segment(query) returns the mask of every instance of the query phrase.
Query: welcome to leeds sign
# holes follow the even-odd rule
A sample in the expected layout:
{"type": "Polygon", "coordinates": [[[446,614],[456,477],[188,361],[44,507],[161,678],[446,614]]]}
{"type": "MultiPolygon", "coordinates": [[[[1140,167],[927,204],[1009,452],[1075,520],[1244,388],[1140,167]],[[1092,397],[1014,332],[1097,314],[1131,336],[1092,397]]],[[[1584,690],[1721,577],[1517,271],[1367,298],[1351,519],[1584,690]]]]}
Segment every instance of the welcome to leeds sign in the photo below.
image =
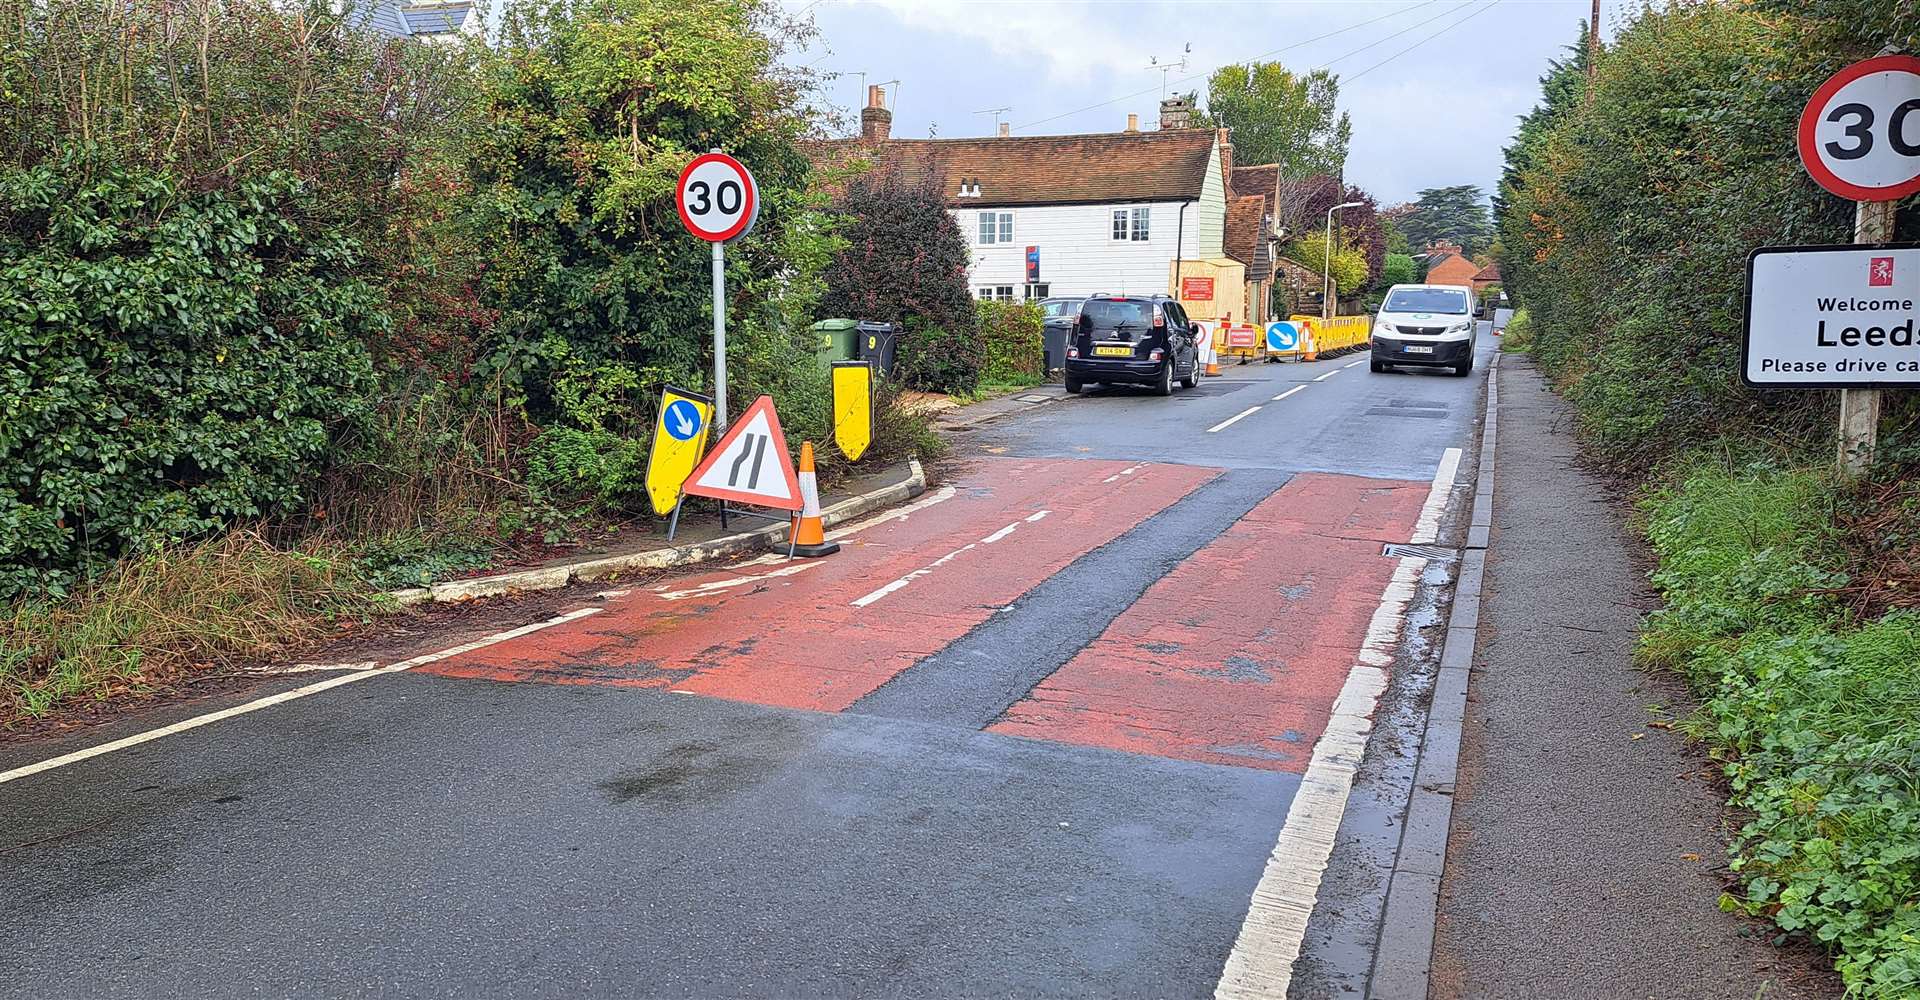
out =
{"type": "Polygon", "coordinates": [[[1743,349],[1743,379],[1750,386],[1776,388],[1862,388],[1920,386],[1920,246],[1843,245],[1756,249],[1749,258],[1746,321],[1743,349]]]}

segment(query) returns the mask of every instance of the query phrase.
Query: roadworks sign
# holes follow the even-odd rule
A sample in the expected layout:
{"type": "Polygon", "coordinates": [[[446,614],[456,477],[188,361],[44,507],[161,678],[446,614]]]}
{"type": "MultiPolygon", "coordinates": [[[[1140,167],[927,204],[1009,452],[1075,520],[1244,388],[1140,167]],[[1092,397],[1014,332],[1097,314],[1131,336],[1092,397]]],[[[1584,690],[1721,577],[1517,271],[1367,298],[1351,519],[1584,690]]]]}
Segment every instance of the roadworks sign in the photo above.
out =
{"type": "Polygon", "coordinates": [[[871,363],[863,360],[832,363],[833,429],[835,443],[849,461],[857,461],[869,447],[873,434],[873,387],[871,363]]]}
{"type": "Polygon", "coordinates": [[[802,508],[802,499],[796,474],[771,397],[763,395],[748,408],[687,478],[684,493],[791,511],[802,508]]]}
{"type": "Polygon", "coordinates": [[[665,385],[662,393],[650,449],[646,478],[646,488],[655,513],[661,515],[669,513],[679,501],[683,485],[704,454],[711,424],[713,405],[711,398],[665,385]]]}

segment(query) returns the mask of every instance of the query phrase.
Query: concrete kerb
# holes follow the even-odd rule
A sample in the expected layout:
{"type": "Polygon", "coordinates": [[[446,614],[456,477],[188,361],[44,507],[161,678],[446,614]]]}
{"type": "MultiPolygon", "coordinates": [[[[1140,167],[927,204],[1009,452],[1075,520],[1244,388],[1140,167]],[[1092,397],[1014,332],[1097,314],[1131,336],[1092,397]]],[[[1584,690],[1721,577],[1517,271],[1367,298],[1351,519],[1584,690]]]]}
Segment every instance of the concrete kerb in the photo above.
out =
{"type": "MultiPolygon", "coordinates": [[[[775,524],[757,529],[691,544],[570,563],[563,565],[446,582],[427,587],[390,592],[389,596],[404,606],[427,602],[447,602],[530,591],[558,589],[576,582],[603,580],[622,573],[686,566],[748,552],[760,552],[786,537],[787,525],[775,524]]],[[[822,510],[823,526],[827,528],[918,496],[926,490],[926,473],[917,458],[909,458],[909,475],[902,481],[839,501],[822,510]]]]}
{"type": "Polygon", "coordinates": [[[1427,1000],[1440,889],[1446,857],[1459,752],[1472,663],[1477,645],[1477,625],[1490,534],[1498,412],[1498,354],[1489,368],[1472,522],[1462,558],[1410,800],[1388,892],[1375,961],[1366,996],[1375,1000],[1427,1000]]]}

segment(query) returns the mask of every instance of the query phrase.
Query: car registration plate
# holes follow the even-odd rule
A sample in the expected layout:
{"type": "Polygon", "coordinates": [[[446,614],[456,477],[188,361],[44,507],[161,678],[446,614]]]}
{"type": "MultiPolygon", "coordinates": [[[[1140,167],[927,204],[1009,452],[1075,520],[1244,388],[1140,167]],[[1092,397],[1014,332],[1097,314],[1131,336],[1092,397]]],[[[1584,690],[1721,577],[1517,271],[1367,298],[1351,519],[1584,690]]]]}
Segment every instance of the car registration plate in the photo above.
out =
{"type": "Polygon", "coordinates": [[[1095,356],[1106,357],[1133,357],[1134,351],[1131,346],[1095,346],[1093,352],[1095,356]]]}
{"type": "Polygon", "coordinates": [[[1435,351],[1431,345],[1421,345],[1409,344],[1404,347],[1405,353],[1416,354],[1431,354],[1435,351]]]}

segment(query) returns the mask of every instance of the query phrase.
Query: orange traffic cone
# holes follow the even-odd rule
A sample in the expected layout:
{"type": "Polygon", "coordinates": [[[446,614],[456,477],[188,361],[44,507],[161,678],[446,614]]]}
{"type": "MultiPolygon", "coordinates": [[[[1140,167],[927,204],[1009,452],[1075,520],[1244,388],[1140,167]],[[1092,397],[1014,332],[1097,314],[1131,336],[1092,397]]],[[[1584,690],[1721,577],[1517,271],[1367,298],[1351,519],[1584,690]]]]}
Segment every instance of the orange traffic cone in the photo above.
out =
{"type": "Polygon", "coordinates": [[[789,554],[808,557],[821,557],[839,551],[839,543],[825,541],[819,502],[812,442],[803,442],[797,474],[803,505],[791,529],[793,541],[789,554]]]}
{"type": "Polygon", "coordinates": [[[1314,336],[1311,322],[1303,322],[1301,334],[1302,342],[1301,346],[1302,350],[1301,358],[1302,362],[1313,362],[1318,360],[1317,342],[1314,336]]]}
{"type": "Polygon", "coordinates": [[[1205,375],[1218,377],[1222,374],[1218,358],[1218,349],[1211,333],[1207,339],[1205,346],[1206,350],[1205,375]]]}

